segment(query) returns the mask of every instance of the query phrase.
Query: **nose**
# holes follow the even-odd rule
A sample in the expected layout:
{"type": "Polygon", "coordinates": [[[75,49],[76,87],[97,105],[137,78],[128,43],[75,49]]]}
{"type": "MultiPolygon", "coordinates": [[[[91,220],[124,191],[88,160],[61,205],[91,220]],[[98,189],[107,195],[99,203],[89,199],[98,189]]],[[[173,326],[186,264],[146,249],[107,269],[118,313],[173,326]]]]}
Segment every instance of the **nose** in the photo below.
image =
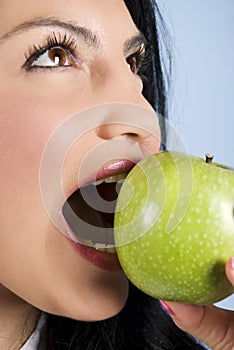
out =
{"type": "Polygon", "coordinates": [[[101,125],[97,128],[97,135],[101,138],[105,140],[112,139],[121,138],[125,138],[130,139],[134,141],[141,141],[151,136],[150,135],[146,130],[142,129],[137,125],[131,125],[127,122],[122,123],[118,122],[119,123],[108,121],[101,125]]]}
{"type": "Polygon", "coordinates": [[[116,70],[109,75],[106,75],[106,79],[102,81],[102,84],[99,88],[100,100],[105,102],[105,112],[101,119],[99,124],[96,129],[97,136],[102,139],[107,140],[118,138],[127,138],[139,142],[143,142],[152,143],[152,137],[157,140],[156,148],[160,142],[160,130],[157,116],[151,105],[145,98],[142,93],[143,85],[140,77],[133,74],[125,64],[121,69],[116,70]]]}
{"type": "Polygon", "coordinates": [[[130,139],[137,142],[145,142],[153,137],[155,139],[160,140],[160,133],[158,120],[156,115],[152,108],[147,108],[138,104],[126,103],[122,103],[112,103],[104,105],[102,116],[99,124],[96,128],[96,133],[99,138],[106,140],[110,140],[118,138],[125,138],[130,139]]]}
{"type": "Polygon", "coordinates": [[[121,145],[125,145],[125,152],[128,153],[130,145],[136,145],[141,149],[142,154],[146,155],[156,153],[158,152],[160,148],[161,138],[158,120],[154,111],[153,110],[139,105],[123,103],[112,103],[106,105],[105,115],[100,123],[96,128],[96,134],[98,138],[107,141],[117,141],[122,139],[126,141],[131,141],[131,144],[126,142],[121,145]]]}
{"type": "Polygon", "coordinates": [[[112,57],[112,59],[107,59],[101,63],[97,63],[96,71],[92,73],[92,81],[95,92],[95,97],[98,101],[102,101],[102,103],[115,102],[129,103],[139,105],[147,108],[152,110],[152,106],[150,104],[142,94],[143,88],[143,84],[142,80],[138,74],[134,74],[130,69],[126,61],[124,60],[116,66],[114,61],[120,61],[116,57],[112,57]]]}

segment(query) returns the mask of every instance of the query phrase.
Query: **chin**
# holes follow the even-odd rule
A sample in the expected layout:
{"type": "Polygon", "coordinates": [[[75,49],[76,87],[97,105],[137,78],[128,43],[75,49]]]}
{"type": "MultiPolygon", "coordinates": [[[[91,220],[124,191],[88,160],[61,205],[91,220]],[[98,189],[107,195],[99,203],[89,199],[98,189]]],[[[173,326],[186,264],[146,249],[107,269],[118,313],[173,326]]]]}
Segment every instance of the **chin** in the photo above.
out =
{"type": "Polygon", "coordinates": [[[90,288],[85,295],[83,299],[79,293],[79,290],[73,291],[73,293],[67,293],[67,298],[64,298],[65,291],[61,291],[60,295],[55,298],[53,296],[53,302],[48,305],[44,308],[40,308],[44,311],[51,314],[77,320],[89,322],[100,321],[116,316],[124,307],[128,299],[129,287],[129,281],[123,272],[118,272],[114,281],[113,280],[109,281],[109,285],[104,288],[97,289],[97,285],[90,293],[90,288]]]}
{"type": "Polygon", "coordinates": [[[126,283],[125,288],[121,287],[121,292],[110,298],[105,298],[105,296],[92,301],[88,306],[83,317],[81,317],[79,312],[76,313],[78,314],[73,313],[68,316],[67,317],[79,320],[91,322],[94,321],[100,321],[116,316],[124,307],[128,299],[129,283],[126,283]]]}

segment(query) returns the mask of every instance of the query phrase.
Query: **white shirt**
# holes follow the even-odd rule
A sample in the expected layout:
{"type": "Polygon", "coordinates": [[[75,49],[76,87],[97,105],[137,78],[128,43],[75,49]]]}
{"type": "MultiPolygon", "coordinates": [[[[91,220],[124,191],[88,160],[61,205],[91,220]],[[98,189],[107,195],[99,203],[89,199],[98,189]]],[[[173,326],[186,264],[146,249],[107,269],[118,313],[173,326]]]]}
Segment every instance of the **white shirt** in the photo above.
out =
{"type": "Polygon", "coordinates": [[[34,331],[24,345],[19,349],[22,350],[45,350],[46,348],[46,338],[47,340],[46,331],[46,316],[43,312],[34,331]]]}

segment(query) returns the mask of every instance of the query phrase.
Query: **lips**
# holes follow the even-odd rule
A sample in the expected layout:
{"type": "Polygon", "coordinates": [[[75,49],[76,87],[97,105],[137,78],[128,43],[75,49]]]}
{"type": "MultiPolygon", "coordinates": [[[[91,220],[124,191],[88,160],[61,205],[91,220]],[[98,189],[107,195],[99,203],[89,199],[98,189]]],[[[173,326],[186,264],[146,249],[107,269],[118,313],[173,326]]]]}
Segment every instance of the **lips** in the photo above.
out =
{"type": "Polygon", "coordinates": [[[83,245],[82,250],[86,246],[102,252],[115,253],[113,234],[113,224],[116,201],[121,185],[128,173],[137,162],[123,159],[122,159],[110,162],[97,171],[93,176],[90,176],[78,186],[74,190],[67,199],[62,208],[62,213],[67,235],[72,242],[83,245]]]}

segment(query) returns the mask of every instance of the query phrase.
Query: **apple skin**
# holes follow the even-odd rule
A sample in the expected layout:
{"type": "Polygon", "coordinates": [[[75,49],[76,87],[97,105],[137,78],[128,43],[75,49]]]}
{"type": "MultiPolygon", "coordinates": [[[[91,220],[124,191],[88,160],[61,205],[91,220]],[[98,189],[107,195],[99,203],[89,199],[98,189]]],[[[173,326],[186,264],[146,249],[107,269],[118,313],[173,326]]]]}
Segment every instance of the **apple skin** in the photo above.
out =
{"type": "Polygon", "coordinates": [[[233,293],[234,289],[225,274],[225,264],[234,253],[234,173],[233,169],[215,163],[207,164],[203,159],[181,153],[164,151],[147,157],[141,161],[131,170],[123,184],[118,197],[115,216],[114,233],[117,255],[124,271],[131,282],[148,295],[164,300],[185,302],[203,305],[214,303],[233,293]]]}

